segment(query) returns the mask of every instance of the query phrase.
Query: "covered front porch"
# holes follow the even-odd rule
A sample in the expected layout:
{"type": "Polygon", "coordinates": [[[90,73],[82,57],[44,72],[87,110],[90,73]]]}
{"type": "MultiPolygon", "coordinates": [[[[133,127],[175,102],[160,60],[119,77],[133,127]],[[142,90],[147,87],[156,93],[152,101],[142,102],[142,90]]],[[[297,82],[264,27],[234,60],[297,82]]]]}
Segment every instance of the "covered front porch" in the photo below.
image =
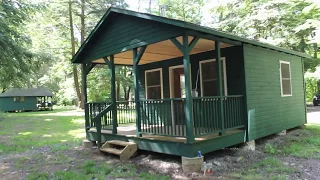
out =
{"type": "MultiPolygon", "coordinates": [[[[181,149],[181,144],[188,144],[188,146],[197,146],[203,153],[240,143],[245,141],[246,114],[244,94],[245,90],[241,83],[243,82],[241,69],[239,65],[242,61],[240,50],[242,46],[237,46],[200,38],[195,36],[184,35],[165,40],[166,47],[160,42],[128,51],[132,53],[132,64],[127,61],[126,65],[132,65],[133,69],[134,85],[135,94],[134,101],[116,101],[115,82],[116,77],[114,71],[115,66],[124,61],[119,54],[110,56],[103,58],[105,63],[110,68],[111,86],[111,102],[89,102],[85,104],[86,116],[86,127],[88,140],[97,141],[99,146],[105,141],[114,139],[138,142],[139,149],[179,155],[184,152],[173,153],[176,145],[168,147],[168,152],[155,147],[161,147],[165,144],[176,143],[181,149]],[[164,50],[168,55],[168,48],[180,51],[183,56],[173,58],[147,62],[140,61],[144,58],[148,59],[161,52],[147,50],[152,49],[164,50]],[[201,52],[196,51],[193,55],[191,50],[200,46],[205,49],[201,52]],[[182,51],[184,46],[188,46],[186,54],[182,51]],[[204,144],[208,150],[203,149],[199,144],[204,144]],[[150,142],[158,144],[154,147],[150,142]],[[238,65],[238,71],[233,67],[238,65]],[[236,53],[231,57],[230,52],[236,53]],[[215,59],[222,59],[216,62],[215,59]],[[217,144],[218,140],[222,143],[217,144]]],[[[193,150],[184,155],[191,156],[197,150],[193,150]]],[[[103,63],[98,59],[96,62],[103,63]]],[[[94,63],[89,66],[94,67],[94,63]]],[[[129,54],[125,52],[120,54],[129,54]]]]}
{"type": "Polygon", "coordinates": [[[82,55],[77,53],[76,57],[82,58],[83,72],[82,78],[84,87],[85,103],[85,126],[88,140],[97,141],[98,145],[108,140],[117,140],[132,141],[138,144],[139,149],[163,153],[188,156],[195,156],[197,151],[209,152],[246,141],[246,132],[247,122],[245,92],[245,79],[242,43],[210,34],[202,33],[195,30],[173,26],[163,23],[161,17],[152,16],[152,18],[160,18],[160,21],[153,21],[147,18],[139,18],[128,15],[114,13],[110,15],[110,24],[105,27],[105,33],[90,38],[95,39],[84,43],[89,45],[82,55]],[[98,64],[105,64],[110,68],[111,90],[111,100],[107,102],[87,102],[87,86],[86,81],[88,73],[98,64]],[[129,66],[133,67],[134,89],[134,101],[116,101],[116,83],[115,66],[129,66]],[[127,25],[120,23],[129,23],[131,28],[123,30],[127,25]],[[139,24],[136,29],[131,27],[139,24]]]}

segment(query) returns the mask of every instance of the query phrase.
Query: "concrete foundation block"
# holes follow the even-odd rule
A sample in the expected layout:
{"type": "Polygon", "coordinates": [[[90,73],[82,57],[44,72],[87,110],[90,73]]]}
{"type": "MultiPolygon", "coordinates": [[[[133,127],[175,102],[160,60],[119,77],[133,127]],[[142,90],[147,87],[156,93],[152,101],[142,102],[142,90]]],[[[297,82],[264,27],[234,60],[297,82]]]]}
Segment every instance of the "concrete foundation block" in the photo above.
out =
{"type": "Polygon", "coordinates": [[[277,135],[282,136],[286,135],[286,130],[282,131],[278,133],[277,134],[277,135]]]}
{"type": "Polygon", "coordinates": [[[86,148],[90,149],[94,146],[95,146],[96,143],[94,141],[84,140],[83,141],[83,147],[86,148]]]}
{"type": "Polygon", "coordinates": [[[245,150],[249,150],[254,151],[255,149],[255,142],[253,139],[252,141],[246,142],[244,143],[242,147],[244,151],[245,150]]]}

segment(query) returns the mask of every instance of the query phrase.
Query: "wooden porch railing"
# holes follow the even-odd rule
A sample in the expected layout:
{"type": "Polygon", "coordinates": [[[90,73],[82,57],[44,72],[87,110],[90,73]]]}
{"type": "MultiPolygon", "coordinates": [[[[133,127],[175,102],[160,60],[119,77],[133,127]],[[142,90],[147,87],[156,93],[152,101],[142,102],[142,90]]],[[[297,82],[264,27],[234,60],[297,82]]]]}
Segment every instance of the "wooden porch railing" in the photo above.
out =
{"type": "MultiPolygon", "coordinates": [[[[214,97],[197,97],[193,98],[194,133],[196,137],[217,133],[221,133],[226,130],[230,130],[244,127],[244,116],[243,95],[235,95],[234,96],[214,97]],[[224,128],[222,125],[221,113],[219,103],[219,98],[222,98],[224,109],[224,128]]],[[[185,104],[185,98],[174,98],[172,99],[146,100],[140,100],[141,126],[141,134],[150,134],[166,136],[174,136],[185,137],[187,136],[186,131],[185,104]]]]}
{"type": "MultiPolygon", "coordinates": [[[[221,110],[220,112],[219,100],[221,97],[199,97],[193,98],[194,114],[194,119],[195,135],[200,136],[217,133],[221,133],[223,131],[222,127],[221,110]]],[[[229,130],[236,129],[244,127],[244,118],[243,113],[244,109],[243,102],[243,95],[235,95],[233,96],[226,96],[222,97],[223,106],[224,106],[224,130],[229,130]]]]}
{"type": "Polygon", "coordinates": [[[136,105],[134,101],[117,101],[117,120],[118,124],[126,124],[135,123],[136,121],[136,105]]]}
{"type": "MultiPolygon", "coordinates": [[[[244,106],[243,95],[233,95],[235,96],[213,97],[194,97],[193,100],[194,136],[198,137],[211,134],[220,133],[229,130],[241,128],[245,127],[244,106]],[[224,110],[224,121],[222,121],[219,101],[221,97],[224,110]]],[[[141,100],[139,113],[141,113],[141,130],[138,134],[149,134],[165,136],[187,137],[186,127],[185,98],[172,98],[170,99],[148,100],[141,100]]],[[[109,101],[104,103],[87,103],[89,111],[89,120],[90,128],[93,127],[101,130],[111,130],[113,126],[112,119],[112,112],[113,106],[109,101]]],[[[136,122],[136,106],[134,101],[120,101],[116,103],[117,117],[117,124],[127,124],[136,122]]]]}
{"type": "MultiPolygon", "coordinates": [[[[110,102],[95,102],[91,103],[87,103],[87,104],[89,111],[89,127],[86,127],[89,129],[93,127],[96,128],[96,124],[98,119],[100,119],[101,125],[101,129],[106,130],[111,130],[113,125],[112,120],[112,113],[111,109],[112,103],[110,102]],[[103,110],[108,109],[108,112],[103,110]]],[[[117,124],[124,124],[135,123],[136,115],[135,106],[135,102],[131,101],[117,101],[116,105],[117,107],[117,124]]]]}
{"type": "Polygon", "coordinates": [[[96,127],[96,123],[95,119],[97,119],[97,117],[103,118],[99,121],[101,121],[101,126],[102,124],[105,126],[112,126],[112,115],[111,111],[108,111],[104,113],[106,114],[102,114],[103,111],[111,105],[111,102],[94,102],[92,103],[87,103],[89,115],[89,127],[86,127],[89,129],[93,127],[96,127]]]}
{"type": "Polygon", "coordinates": [[[166,136],[186,136],[186,130],[185,107],[185,99],[181,98],[175,98],[171,99],[149,100],[140,100],[141,124],[141,132],[139,133],[146,134],[154,134],[166,136]]]}

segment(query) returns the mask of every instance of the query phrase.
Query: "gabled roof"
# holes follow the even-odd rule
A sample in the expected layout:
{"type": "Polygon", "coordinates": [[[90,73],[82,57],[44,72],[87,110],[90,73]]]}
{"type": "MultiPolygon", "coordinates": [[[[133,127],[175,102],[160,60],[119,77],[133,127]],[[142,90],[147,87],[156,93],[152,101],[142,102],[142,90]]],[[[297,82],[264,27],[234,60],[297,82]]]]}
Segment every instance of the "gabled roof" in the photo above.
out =
{"type": "Polygon", "coordinates": [[[53,96],[53,94],[49,89],[45,88],[12,88],[7,91],[1,94],[0,93],[0,97],[11,97],[22,96],[31,97],[48,96],[53,96]]]}
{"type": "Polygon", "coordinates": [[[307,58],[310,58],[311,56],[307,54],[275,46],[263,43],[253,40],[237,36],[224,32],[219,31],[206,27],[178,20],[168,18],[154,15],[127,10],[118,8],[110,7],[104,15],[100,20],[96,26],[74,56],[71,61],[74,63],[80,63],[79,59],[81,56],[90,46],[87,45],[95,35],[100,27],[104,24],[111,15],[111,14],[116,13],[135,17],[145,19],[162,23],[178,27],[188,29],[186,30],[191,30],[206,34],[213,35],[218,37],[240,42],[243,44],[249,44],[277,51],[283,52],[289,54],[307,58]]]}

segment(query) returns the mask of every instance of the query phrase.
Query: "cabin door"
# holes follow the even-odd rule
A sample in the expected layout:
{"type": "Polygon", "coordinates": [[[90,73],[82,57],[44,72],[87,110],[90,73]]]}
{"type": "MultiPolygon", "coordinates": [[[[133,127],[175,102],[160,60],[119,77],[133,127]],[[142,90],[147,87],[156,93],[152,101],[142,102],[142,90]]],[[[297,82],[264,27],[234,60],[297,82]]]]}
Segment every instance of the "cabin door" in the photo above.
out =
{"type": "MultiPolygon", "coordinates": [[[[185,81],[184,70],[183,65],[181,66],[170,67],[170,97],[173,98],[185,98],[185,81]]],[[[172,122],[173,126],[178,125],[185,125],[186,118],[185,117],[185,100],[181,100],[177,99],[172,101],[171,104],[172,118],[172,122]]]]}

